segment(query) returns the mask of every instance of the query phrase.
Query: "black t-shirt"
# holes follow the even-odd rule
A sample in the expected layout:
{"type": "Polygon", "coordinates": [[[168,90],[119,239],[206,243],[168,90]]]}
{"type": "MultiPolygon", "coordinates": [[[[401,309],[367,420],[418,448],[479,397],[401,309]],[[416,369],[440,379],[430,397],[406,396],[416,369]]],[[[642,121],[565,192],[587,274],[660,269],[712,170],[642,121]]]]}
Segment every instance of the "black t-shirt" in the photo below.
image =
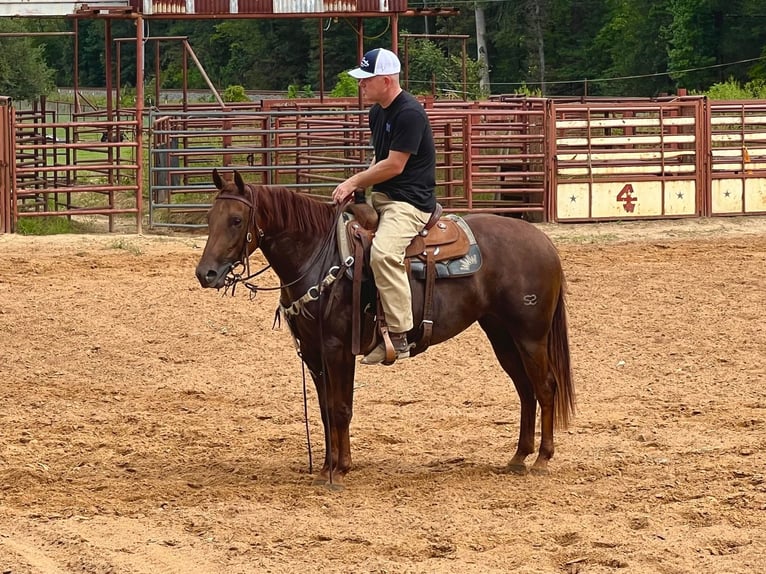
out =
{"type": "Polygon", "coordinates": [[[433,212],[436,206],[435,189],[435,178],[436,156],[432,131],[426,112],[416,98],[406,91],[402,91],[386,109],[376,103],[369,111],[369,121],[376,162],[387,158],[390,150],[411,154],[402,173],[386,181],[374,185],[373,190],[385,193],[390,199],[407,202],[424,212],[433,212]]]}

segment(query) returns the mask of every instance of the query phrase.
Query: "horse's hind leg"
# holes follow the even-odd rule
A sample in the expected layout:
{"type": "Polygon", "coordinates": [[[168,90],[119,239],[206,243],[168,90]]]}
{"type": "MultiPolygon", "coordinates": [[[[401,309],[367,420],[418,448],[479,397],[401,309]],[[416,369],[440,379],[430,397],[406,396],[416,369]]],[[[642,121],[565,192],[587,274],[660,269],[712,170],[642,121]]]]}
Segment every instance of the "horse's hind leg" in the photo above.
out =
{"type": "Polygon", "coordinates": [[[523,474],[527,470],[524,462],[528,455],[534,452],[534,436],[536,420],[536,400],[534,388],[524,367],[518,349],[505,328],[489,319],[484,319],[479,322],[486,333],[498,360],[503,368],[512,380],[519,396],[521,408],[519,438],[516,451],[507,467],[512,472],[523,474]]]}

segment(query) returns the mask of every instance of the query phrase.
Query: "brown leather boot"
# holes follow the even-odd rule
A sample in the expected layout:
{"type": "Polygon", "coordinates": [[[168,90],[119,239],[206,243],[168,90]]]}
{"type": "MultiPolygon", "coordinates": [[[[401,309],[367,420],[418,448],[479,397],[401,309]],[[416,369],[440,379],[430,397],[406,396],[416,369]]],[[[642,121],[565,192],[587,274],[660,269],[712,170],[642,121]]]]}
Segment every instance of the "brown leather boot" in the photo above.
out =
{"type": "MultiPolygon", "coordinates": [[[[408,343],[406,333],[399,333],[389,332],[390,339],[396,353],[395,360],[410,358],[410,350],[413,345],[408,343]]],[[[386,357],[385,345],[382,340],[370,353],[363,357],[361,363],[368,365],[382,363],[386,357]]]]}

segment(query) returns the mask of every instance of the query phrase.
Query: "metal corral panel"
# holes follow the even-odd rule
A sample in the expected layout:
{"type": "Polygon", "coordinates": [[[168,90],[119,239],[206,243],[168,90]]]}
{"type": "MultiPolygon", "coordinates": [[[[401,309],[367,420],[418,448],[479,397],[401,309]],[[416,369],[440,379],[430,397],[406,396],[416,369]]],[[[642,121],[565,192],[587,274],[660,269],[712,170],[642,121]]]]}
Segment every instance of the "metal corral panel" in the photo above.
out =
{"type": "Polygon", "coordinates": [[[711,215],[749,215],[766,213],[766,104],[761,100],[740,100],[728,102],[722,101],[711,102],[708,123],[710,127],[710,145],[711,181],[709,202],[711,215]]]}
{"type": "Polygon", "coordinates": [[[555,220],[572,221],[698,216],[704,212],[704,177],[706,165],[704,118],[705,100],[696,97],[669,101],[639,102],[604,100],[589,102],[554,102],[555,135],[553,139],[555,220]]]}
{"type": "Polygon", "coordinates": [[[557,186],[557,217],[558,221],[598,219],[625,219],[645,217],[656,218],[675,216],[696,216],[698,211],[694,178],[664,182],[658,181],[638,181],[634,183],[612,182],[597,183],[562,183],[557,186]]]}
{"type": "Polygon", "coordinates": [[[0,96],[0,233],[7,233],[12,231],[12,188],[15,177],[13,172],[15,164],[14,135],[14,113],[11,98],[0,96]]]}
{"type": "Polygon", "coordinates": [[[91,9],[97,9],[101,7],[106,7],[113,8],[119,6],[128,6],[131,4],[126,0],[95,0],[72,2],[74,1],[68,0],[16,1],[0,0],[0,16],[40,17],[47,16],[65,16],[74,14],[80,11],[86,5],[91,9]]]}

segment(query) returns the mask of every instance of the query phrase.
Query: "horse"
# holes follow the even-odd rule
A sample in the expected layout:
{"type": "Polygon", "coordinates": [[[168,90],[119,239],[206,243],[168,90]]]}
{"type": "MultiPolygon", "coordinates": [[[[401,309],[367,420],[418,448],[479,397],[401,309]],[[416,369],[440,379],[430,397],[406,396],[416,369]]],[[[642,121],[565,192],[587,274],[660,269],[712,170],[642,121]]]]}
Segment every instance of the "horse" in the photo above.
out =
{"type": "Polygon", "coordinates": [[[103,143],[110,142],[114,143],[119,142],[124,142],[128,140],[126,132],[120,132],[119,136],[115,133],[109,131],[105,131],[101,134],[100,141],[103,143]]]}
{"type": "MultiPolygon", "coordinates": [[[[302,307],[302,312],[290,316],[288,324],[317,391],[325,439],[324,463],[313,483],[341,488],[352,465],[349,430],[351,422],[356,361],[351,342],[352,302],[352,281],[337,269],[344,264],[335,238],[340,208],[280,186],[247,184],[235,169],[233,181],[225,181],[215,169],[212,178],[218,193],[207,215],[208,237],[195,273],[202,288],[230,287],[234,270],[247,265],[249,255],[259,248],[280,281],[280,308],[302,307]]],[[[432,289],[431,345],[447,341],[479,321],[501,366],[512,381],[520,398],[520,421],[517,448],[504,470],[514,473],[548,473],[548,463],[554,453],[554,424],[565,429],[575,411],[575,391],[572,377],[565,300],[565,278],[557,250],[546,234],[530,223],[493,214],[469,214],[464,217],[481,250],[482,266],[473,275],[436,280],[432,289]],[[534,452],[537,403],[541,412],[541,441],[536,459],[528,470],[524,460],[534,452]]],[[[423,327],[424,286],[421,280],[411,279],[415,328],[408,333],[408,341],[417,341],[423,327]]],[[[374,330],[365,329],[368,344],[374,330]]],[[[413,358],[419,352],[417,347],[410,352],[413,358]]]]}

